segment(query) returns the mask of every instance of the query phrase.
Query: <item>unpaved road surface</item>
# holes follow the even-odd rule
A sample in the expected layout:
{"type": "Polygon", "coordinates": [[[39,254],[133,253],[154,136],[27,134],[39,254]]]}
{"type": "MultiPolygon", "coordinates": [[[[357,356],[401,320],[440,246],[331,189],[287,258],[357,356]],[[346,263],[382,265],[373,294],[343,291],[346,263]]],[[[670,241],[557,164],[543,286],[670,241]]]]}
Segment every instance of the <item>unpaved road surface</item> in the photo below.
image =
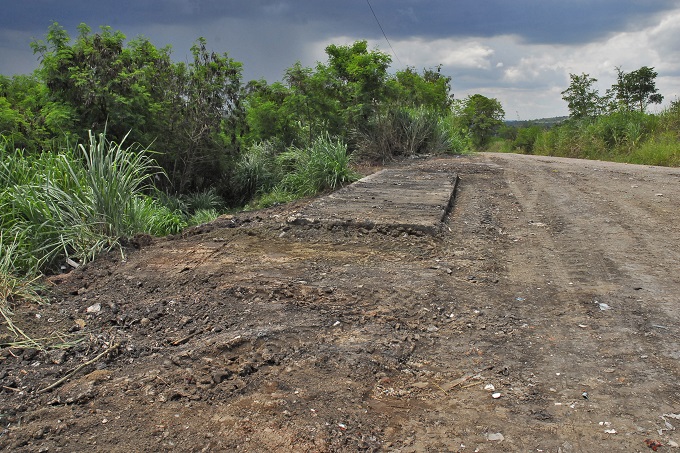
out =
{"type": "Polygon", "coordinates": [[[651,451],[645,441],[664,444],[658,451],[673,451],[680,438],[680,170],[532,156],[482,154],[478,156],[410,162],[408,168],[459,176],[456,196],[442,229],[431,234],[400,228],[346,228],[338,224],[288,222],[310,207],[306,202],[220,219],[181,238],[158,240],[128,254],[124,263],[116,253],[70,273],[50,278],[52,305],[16,307],[16,322],[37,339],[58,332],[71,332],[63,341],[81,341],[69,349],[0,348],[0,448],[9,451],[258,451],[545,452],[651,451]]]}

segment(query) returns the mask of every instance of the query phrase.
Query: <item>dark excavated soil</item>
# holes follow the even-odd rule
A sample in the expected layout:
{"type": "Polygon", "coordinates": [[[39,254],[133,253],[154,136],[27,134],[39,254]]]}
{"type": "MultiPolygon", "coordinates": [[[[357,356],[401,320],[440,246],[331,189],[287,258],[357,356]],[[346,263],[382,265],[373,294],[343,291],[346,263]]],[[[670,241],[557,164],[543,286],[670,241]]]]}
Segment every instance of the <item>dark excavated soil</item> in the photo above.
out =
{"type": "MultiPolygon", "coordinates": [[[[36,339],[64,332],[63,342],[80,342],[71,348],[44,351],[14,347],[0,348],[0,450],[33,452],[110,451],[362,451],[445,452],[543,451],[548,452],[649,451],[645,439],[660,441],[668,451],[680,440],[680,332],[680,227],[680,170],[528,156],[486,154],[470,157],[418,161],[389,169],[393,174],[431,176],[443,187],[433,202],[423,193],[423,204],[404,199],[409,219],[375,214],[392,199],[381,190],[375,203],[356,198],[366,210],[361,213],[341,194],[221,219],[170,240],[157,239],[124,257],[115,252],[77,270],[49,278],[50,306],[15,306],[17,324],[36,339]],[[455,200],[446,199],[456,175],[458,179],[455,200]],[[75,373],[53,389],[40,392],[76,369],[75,373]]],[[[3,326],[1,342],[13,340],[3,326]]]]}

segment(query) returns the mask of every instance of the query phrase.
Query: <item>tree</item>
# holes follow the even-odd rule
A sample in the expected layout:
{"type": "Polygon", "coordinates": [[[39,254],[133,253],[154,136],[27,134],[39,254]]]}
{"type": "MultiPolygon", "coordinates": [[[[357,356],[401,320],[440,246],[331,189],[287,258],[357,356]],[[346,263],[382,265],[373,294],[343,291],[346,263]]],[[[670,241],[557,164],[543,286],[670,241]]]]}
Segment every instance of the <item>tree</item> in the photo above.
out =
{"type": "Polygon", "coordinates": [[[72,108],[62,103],[51,100],[48,87],[34,75],[16,75],[10,78],[0,75],[0,134],[15,147],[31,152],[54,149],[71,138],[75,115],[72,108]]]}
{"type": "Polygon", "coordinates": [[[457,105],[457,109],[459,118],[467,129],[472,139],[473,145],[478,148],[483,148],[486,146],[493,135],[503,123],[505,113],[500,102],[494,98],[488,98],[480,94],[475,94],[468,97],[457,105]]]}
{"type": "Polygon", "coordinates": [[[243,138],[243,147],[247,148],[256,143],[266,141],[276,141],[286,145],[294,144],[299,136],[299,130],[297,126],[298,118],[288,107],[288,100],[292,95],[292,91],[280,81],[269,85],[265,80],[249,81],[246,86],[245,105],[247,129],[243,138]]]}
{"type": "Polygon", "coordinates": [[[178,64],[175,70],[176,78],[173,93],[173,100],[177,108],[171,114],[170,129],[174,143],[166,143],[171,146],[172,152],[169,157],[172,161],[167,169],[175,190],[180,193],[203,190],[220,182],[226,174],[229,150],[237,154],[244,114],[241,104],[241,80],[242,64],[228,57],[226,53],[221,55],[207,50],[205,39],[199,38],[192,48],[193,62],[187,65],[182,63],[178,64]]]}
{"type": "Polygon", "coordinates": [[[451,87],[451,77],[445,76],[441,73],[441,65],[433,69],[424,69],[422,75],[417,72],[414,68],[408,67],[404,70],[399,71],[386,82],[389,90],[389,100],[398,104],[413,107],[425,107],[430,108],[441,114],[447,114],[450,110],[452,102],[451,87]]]}
{"type": "Polygon", "coordinates": [[[32,42],[32,49],[42,58],[37,73],[47,87],[49,102],[67,107],[51,115],[56,120],[60,111],[65,122],[71,112],[73,131],[84,140],[89,130],[101,131],[106,127],[108,137],[117,142],[130,133],[129,139],[147,146],[151,144],[158,153],[154,156],[170,176],[170,190],[181,193],[202,190],[214,184],[225,184],[225,166],[230,153],[237,152],[245,121],[241,101],[241,64],[229,58],[227,54],[219,55],[208,51],[206,41],[200,38],[192,48],[193,61],[187,64],[171,62],[170,47],[156,48],[147,38],[139,37],[126,43],[124,34],[105,26],[96,34],[85,24],[78,26],[79,34],[73,42],[65,30],[56,22],[49,27],[46,40],[32,42]]]}
{"type": "Polygon", "coordinates": [[[34,52],[40,54],[41,62],[38,72],[46,84],[54,101],[70,105],[76,111],[78,134],[85,137],[88,130],[103,130],[108,121],[107,135],[117,141],[133,130],[135,139],[142,138],[149,121],[155,117],[150,113],[158,108],[163,101],[161,92],[152,92],[161,68],[170,70],[170,48],[157,49],[141,37],[126,48],[124,44],[126,38],[124,34],[109,27],[101,27],[100,33],[94,33],[85,23],[78,26],[79,34],[73,43],[65,30],[56,22],[49,27],[46,42],[36,41],[31,44],[34,52]]]}
{"type": "Polygon", "coordinates": [[[609,92],[615,101],[614,106],[627,110],[636,110],[640,112],[645,112],[649,104],[660,104],[663,100],[663,96],[659,94],[655,82],[658,73],[654,71],[654,68],[644,66],[639,69],[626,74],[620,67],[616,67],[617,73],[617,83],[613,85],[609,92]]]}
{"type": "Polygon", "coordinates": [[[252,143],[278,135],[286,146],[293,144],[299,146],[310,145],[316,138],[325,133],[348,139],[350,132],[363,125],[366,121],[387,99],[387,70],[391,61],[390,57],[382,52],[369,50],[366,41],[358,41],[348,46],[329,45],[326,49],[328,63],[318,63],[315,68],[304,67],[298,62],[285,71],[284,79],[285,85],[276,84],[268,85],[264,82],[250,83],[246,103],[248,129],[246,141],[252,143]]]}
{"type": "Polygon", "coordinates": [[[571,83],[567,89],[561,93],[563,99],[567,102],[571,118],[577,119],[594,117],[600,114],[603,108],[603,100],[599,95],[597,90],[593,89],[593,84],[598,80],[589,76],[589,74],[584,73],[581,75],[570,74],[571,83]]]}
{"type": "Polygon", "coordinates": [[[333,87],[339,95],[339,100],[346,115],[346,126],[354,128],[367,119],[380,103],[385,100],[386,90],[387,70],[391,62],[390,56],[378,50],[368,51],[367,40],[356,42],[350,46],[328,45],[325,50],[328,56],[328,69],[337,82],[333,87]]]}

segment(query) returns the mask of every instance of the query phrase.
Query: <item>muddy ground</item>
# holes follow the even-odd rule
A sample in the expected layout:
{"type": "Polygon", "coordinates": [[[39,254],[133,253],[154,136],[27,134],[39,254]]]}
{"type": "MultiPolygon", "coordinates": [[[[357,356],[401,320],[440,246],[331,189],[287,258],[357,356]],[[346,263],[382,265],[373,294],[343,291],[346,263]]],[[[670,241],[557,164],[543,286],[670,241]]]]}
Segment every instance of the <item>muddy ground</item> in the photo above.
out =
{"type": "Polygon", "coordinates": [[[70,348],[45,351],[6,347],[0,349],[0,450],[33,452],[78,451],[352,451],[449,452],[542,451],[546,452],[649,451],[652,440],[663,444],[658,451],[673,450],[680,441],[680,170],[530,156],[484,154],[470,157],[415,161],[405,165],[427,171],[456,173],[459,178],[455,200],[442,228],[433,234],[395,229],[346,228],[287,222],[307,206],[305,202],[224,218],[175,239],[142,241],[122,259],[115,253],[72,272],[50,278],[51,306],[16,306],[16,323],[36,339],[67,331],[62,341],[81,342],[70,348]]]}

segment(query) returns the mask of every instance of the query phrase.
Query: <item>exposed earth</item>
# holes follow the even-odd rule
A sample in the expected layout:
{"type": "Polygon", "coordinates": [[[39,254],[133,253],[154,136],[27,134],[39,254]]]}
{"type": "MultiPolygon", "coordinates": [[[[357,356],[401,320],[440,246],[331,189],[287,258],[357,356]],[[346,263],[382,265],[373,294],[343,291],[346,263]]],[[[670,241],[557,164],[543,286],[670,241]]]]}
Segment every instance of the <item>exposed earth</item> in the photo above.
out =
{"type": "MultiPolygon", "coordinates": [[[[54,338],[54,333],[66,333],[59,342],[80,342],[68,349],[0,348],[0,450],[33,452],[84,451],[218,451],[583,452],[673,451],[680,441],[680,169],[516,155],[481,154],[467,157],[416,160],[390,167],[396,181],[383,180],[380,192],[373,189],[374,203],[352,191],[219,219],[173,239],[138,238],[123,260],[119,251],[49,281],[50,306],[15,306],[15,323],[33,338],[54,338]],[[395,218],[390,187],[403,195],[413,180],[429,180],[440,189],[402,202],[403,213],[395,218]]],[[[3,325],[0,342],[14,341],[3,325]]]]}

